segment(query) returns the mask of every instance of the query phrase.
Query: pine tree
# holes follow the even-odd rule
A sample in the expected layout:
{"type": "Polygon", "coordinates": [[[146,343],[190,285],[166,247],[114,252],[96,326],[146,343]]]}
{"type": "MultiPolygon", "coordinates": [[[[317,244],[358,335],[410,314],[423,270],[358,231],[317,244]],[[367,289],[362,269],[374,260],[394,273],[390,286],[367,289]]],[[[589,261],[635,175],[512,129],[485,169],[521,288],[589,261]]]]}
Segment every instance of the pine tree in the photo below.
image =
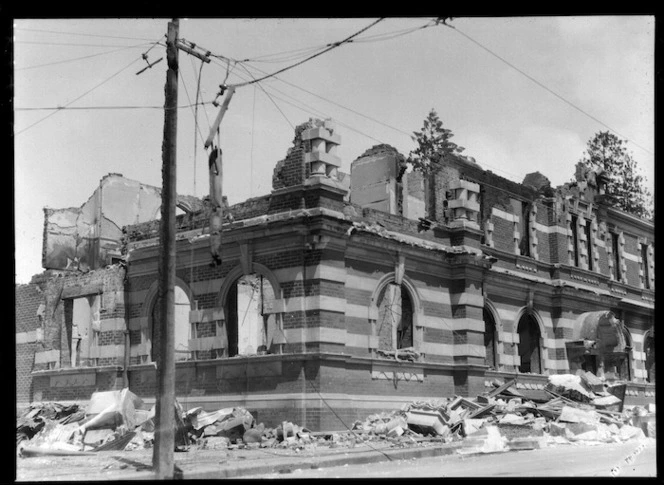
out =
{"type": "Polygon", "coordinates": [[[631,154],[627,150],[625,141],[607,131],[597,133],[593,138],[589,140],[586,152],[580,163],[587,168],[595,171],[602,170],[607,178],[606,193],[606,202],[610,205],[642,218],[649,218],[653,217],[652,196],[645,186],[646,179],[637,172],[637,165],[631,154]]]}
{"type": "Polygon", "coordinates": [[[435,164],[439,158],[449,154],[459,154],[465,149],[450,141],[453,135],[450,129],[444,128],[442,122],[439,118],[437,112],[432,108],[424,122],[421,131],[413,133],[413,139],[417,144],[417,148],[410,152],[408,160],[414,169],[426,174],[432,172],[435,164]]]}

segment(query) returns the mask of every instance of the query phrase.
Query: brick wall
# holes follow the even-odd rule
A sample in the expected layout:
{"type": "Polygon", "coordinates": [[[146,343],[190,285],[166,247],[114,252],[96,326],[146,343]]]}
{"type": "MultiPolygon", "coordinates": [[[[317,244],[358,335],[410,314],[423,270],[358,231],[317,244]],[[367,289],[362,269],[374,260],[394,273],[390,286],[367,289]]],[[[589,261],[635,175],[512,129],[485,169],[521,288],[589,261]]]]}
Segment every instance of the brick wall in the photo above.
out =
{"type": "Polygon", "coordinates": [[[512,253],[514,252],[514,223],[499,217],[493,217],[492,220],[494,224],[493,238],[494,246],[497,249],[512,253]]]}
{"type": "Polygon", "coordinates": [[[299,125],[295,129],[295,135],[292,146],[283,160],[277,163],[273,171],[272,186],[274,190],[292,186],[301,185],[309,175],[309,167],[305,166],[303,153],[310,150],[310,140],[303,141],[301,136],[303,131],[317,126],[315,121],[311,120],[299,125]]]}

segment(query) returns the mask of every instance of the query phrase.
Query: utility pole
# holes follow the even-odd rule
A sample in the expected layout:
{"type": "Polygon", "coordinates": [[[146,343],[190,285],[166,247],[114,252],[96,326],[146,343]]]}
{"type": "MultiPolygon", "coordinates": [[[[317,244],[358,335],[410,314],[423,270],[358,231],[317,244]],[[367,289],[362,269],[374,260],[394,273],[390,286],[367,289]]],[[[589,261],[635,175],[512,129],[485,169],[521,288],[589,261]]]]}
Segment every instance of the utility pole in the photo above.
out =
{"type": "Polygon", "coordinates": [[[159,319],[154,323],[160,325],[159,340],[159,355],[157,361],[157,385],[155,423],[155,443],[153,451],[153,465],[157,479],[174,479],[175,413],[174,307],[175,261],[176,153],[178,85],[178,49],[176,44],[179,31],[179,20],[175,18],[168,24],[167,45],[167,60],[168,66],[165,90],[165,108],[164,131],[162,150],[162,191],[160,239],[158,295],[159,319]]]}

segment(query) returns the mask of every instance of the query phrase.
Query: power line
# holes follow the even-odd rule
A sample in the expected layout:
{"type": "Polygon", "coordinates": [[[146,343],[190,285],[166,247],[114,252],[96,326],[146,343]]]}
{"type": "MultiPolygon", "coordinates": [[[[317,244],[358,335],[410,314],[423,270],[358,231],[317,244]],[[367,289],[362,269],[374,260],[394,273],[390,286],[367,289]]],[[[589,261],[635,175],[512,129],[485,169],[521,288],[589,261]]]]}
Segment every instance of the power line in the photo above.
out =
{"type": "MultiPolygon", "coordinates": [[[[116,76],[130,67],[140,59],[135,59],[124,67],[103,81],[84,93],[65,105],[63,108],[67,107],[96,89],[112,79],[116,76]]],[[[61,110],[62,108],[56,110],[20,131],[15,133],[15,136],[22,133],[45,120],[61,110]]]]}
{"type": "MultiPolygon", "coordinates": [[[[124,106],[120,105],[118,106],[81,106],[83,107],[75,106],[37,107],[22,107],[14,108],[15,111],[40,111],[65,110],[69,111],[74,110],[114,110],[137,109],[154,109],[163,110],[165,106],[160,106],[156,105],[152,106],[144,105],[145,106],[131,105],[126,105],[124,106]]],[[[178,109],[183,109],[192,107],[196,105],[210,105],[214,102],[209,101],[205,102],[193,103],[190,104],[178,106],[178,109]]]]}
{"type": "Polygon", "coordinates": [[[27,31],[49,33],[67,35],[86,36],[90,37],[111,38],[115,39],[136,40],[146,40],[148,41],[152,39],[147,38],[131,37],[118,36],[114,36],[95,34],[80,33],[74,32],[57,31],[41,29],[23,28],[20,27],[13,30],[27,31]]]}
{"type": "Polygon", "coordinates": [[[574,104],[522,70],[517,67],[505,59],[455,27],[447,24],[442,24],[457,32],[509,66],[562,101],[601,125],[623,138],[627,140],[648,153],[653,154],[652,152],[626,137],[600,120],[574,104]]]}
{"type": "MultiPolygon", "coordinates": [[[[292,86],[320,99],[340,107],[346,110],[386,127],[408,136],[412,139],[412,132],[410,133],[382,122],[381,121],[364,114],[321,96],[297,85],[284,80],[279,77],[275,77],[275,79],[292,86]]],[[[341,125],[361,135],[383,144],[387,143],[385,142],[345,124],[337,119],[337,122],[341,125]]],[[[512,177],[519,177],[521,176],[483,162],[482,165],[501,172],[512,177]]],[[[269,88],[283,95],[293,99],[292,97],[272,86],[269,88]]],[[[282,99],[276,98],[306,112],[307,110],[287,102],[282,99]]],[[[263,71],[253,66],[249,66],[253,69],[263,72],[263,71]]],[[[310,109],[322,113],[320,111],[310,107],[310,109]]],[[[332,116],[323,113],[323,116],[328,117],[332,116]]],[[[311,114],[316,114],[310,111],[309,111],[311,114]]]]}
{"type": "Polygon", "coordinates": [[[129,46],[118,49],[103,52],[80,57],[67,59],[38,65],[31,66],[20,68],[16,68],[15,71],[19,71],[37,68],[76,61],[90,58],[113,53],[126,50],[132,48],[143,47],[150,44],[136,44],[138,45],[129,46]]]}
{"type": "Polygon", "coordinates": [[[341,41],[333,43],[330,47],[289,66],[283,68],[271,74],[269,74],[261,78],[246,82],[241,84],[235,85],[235,87],[240,87],[258,82],[300,65],[333,49],[351,41],[355,37],[372,27],[384,19],[380,18],[366,27],[341,41]]]}
{"type": "MultiPolygon", "coordinates": [[[[274,78],[284,83],[301,90],[309,94],[322,100],[335,105],[341,108],[363,117],[369,120],[408,136],[411,137],[412,133],[407,132],[398,128],[394,127],[369,116],[347,107],[310,91],[300,86],[294,84],[290,82],[286,81],[279,77],[274,78]]],[[[253,66],[250,66],[254,69],[263,72],[265,72],[253,66]]]]}
{"type": "Polygon", "coordinates": [[[415,28],[403,29],[399,31],[389,32],[388,33],[376,34],[372,36],[368,36],[360,39],[356,39],[353,43],[368,43],[389,40],[406,35],[416,31],[435,26],[436,24],[433,20],[428,23],[424,25],[415,28]]]}
{"type": "MultiPolygon", "coordinates": [[[[180,78],[185,91],[185,93],[190,104],[187,106],[191,108],[194,107],[197,103],[191,103],[191,98],[190,98],[188,90],[181,71],[180,72],[180,78]]],[[[192,109],[192,113],[194,114],[195,122],[195,135],[197,130],[199,135],[201,139],[201,141],[204,141],[204,137],[197,122],[195,111],[195,109],[192,109]]],[[[195,153],[194,155],[194,160],[195,158],[195,153]]]]}
{"type": "MultiPolygon", "coordinates": [[[[289,124],[293,130],[295,129],[294,125],[293,125],[283,112],[281,109],[267,92],[259,82],[258,84],[257,84],[274,105],[277,109],[279,111],[289,124]]],[[[243,64],[242,66],[249,75],[251,78],[255,79],[254,77],[247,69],[243,64]]]]}
{"type": "MultiPolygon", "coordinates": [[[[279,60],[272,59],[268,60],[263,60],[264,58],[281,56],[291,54],[288,58],[298,57],[307,55],[302,52],[310,52],[334,45],[330,43],[312,47],[307,47],[258,56],[244,59],[236,62],[269,62],[271,63],[282,62],[287,59],[283,57],[279,60]]],[[[406,29],[369,36],[353,40],[353,43],[375,42],[394,38],[411,33],[418,30],[436,25],[433,20],[428,23],[418,27],[406,29]]]]}
{"type": "Polygon", "coordinates": [[[149,44],[145,43],[136,45],[121,45],[117,44],[113,45],[105,44],[84,44],[72,42],[73,43],[59,42],[52,42],[30,41],[15,41],[14,44],[33,44],[37,45],[58,46],[64,46],[91,47],[135,47],[149,44]]]}

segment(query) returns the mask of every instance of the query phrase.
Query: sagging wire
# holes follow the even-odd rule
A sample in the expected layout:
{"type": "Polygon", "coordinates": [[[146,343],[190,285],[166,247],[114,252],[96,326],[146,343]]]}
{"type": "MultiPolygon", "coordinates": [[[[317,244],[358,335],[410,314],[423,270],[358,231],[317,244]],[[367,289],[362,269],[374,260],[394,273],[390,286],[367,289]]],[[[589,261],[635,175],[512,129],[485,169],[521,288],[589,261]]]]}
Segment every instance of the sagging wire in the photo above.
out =
{"type": "Polygon", "coordinates": [[[375,25],[384,19],[382,17],[362,29],[341,41],[335,42],[325,49],[302,60],[298,62],[267,75],[261,78],[234,85],[236,87],[241,87],[258,82],[271,77],[298,66],[325,53],[340,46],[351,42],[354,38],[375,25]]]}
{"type": "Polygon", "coordinates": [[[14,134],[15,136],[20,134],[24,132],[45,120],[58,112],[62,109],[67,107],[85,96],[94,90],[98,88],[112,79],[133,65],[139,59],[134,59],[128,64],[124,67],[107,78],[103,81],[74,99],[68,103],[63,107],[56,110],[50,113],[46,116],[40,119],[22,130],[19,131],[14,134]]]}
{"type": "MultiPolygon", "coordinates": [[[[261,89],[274,105],[288,123],[291,127],[294,131],[295,130],[295,126],[290,121],[285,114],[272,98],[270,95],[259,82],[257,86],[261,88],[261,89]]],[[[253,79],[253,75],[248,71],[244,65],[242,65],[242,66],[253,79]]]]}

